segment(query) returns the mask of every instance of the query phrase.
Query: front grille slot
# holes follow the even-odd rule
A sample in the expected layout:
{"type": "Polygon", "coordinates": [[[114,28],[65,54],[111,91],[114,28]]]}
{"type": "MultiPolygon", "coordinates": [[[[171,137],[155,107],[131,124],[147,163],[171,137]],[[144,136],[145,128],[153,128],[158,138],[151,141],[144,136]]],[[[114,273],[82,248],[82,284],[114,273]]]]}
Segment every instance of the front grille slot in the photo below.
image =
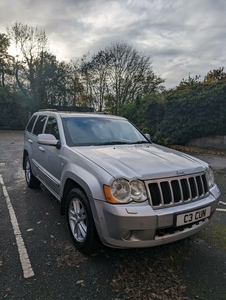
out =
{"type": "Polygon", "coordinates": [[[163,199],[165,199],[165,204],[169,204],[172,203],[172,196],[170,188],[169,182],[161,182],[160,184],[162,192],[163,199]]]}
{"type": "Polygon", "coordinates": [[[202,174],[197,174],[193,176],[183,176],[179,177],[160,180],[153,180],[147,182],[148,189],[151,202],[153,208],[156,208],[175,205],[179,203],[187,202],[200,199],[208,195],[209,191],[207,182],[205,174],[201,173],[202,174]]]}
{"type": "Polygon", "coordinates": [[[149,188],[150,188],[150,192],[152,196],[152,197],[153,201],[152,199],[153,206],[157,206],[161,205],[161,199],[160,190],[157,183],[152,183],[154,184],[151,184],[149,188]]]}
{"type": "Polygon", "coordinates": [[[198,187],[199,196],[203,194],[203,188],[199,175],[198,177],[197,175],[196,180],[198,187]]]}
{"type": "Polygon", "coordinates": [[[195,179],[194,177],[190,177],[189,179],[189,183],[191,190],[191,196],[193,199],[197,197],[197,191],[195,179]]]}
{"type": "Polygon", "coordinates": [[[181,191],[180,185],[178,180],[172,180],[171,183],[172,188],[173,192],[174,203],[177,203],[181,201],[182,200],[181,191]]]}
{"type": "Polygon", "coordinates": [[[187,179],[181,179],[181,182],[180,180],[182,187],[183,194],[183,198],[182,200],[186,201],[190,199],[190,195],[189,188],[188,184],[187,179]]]}

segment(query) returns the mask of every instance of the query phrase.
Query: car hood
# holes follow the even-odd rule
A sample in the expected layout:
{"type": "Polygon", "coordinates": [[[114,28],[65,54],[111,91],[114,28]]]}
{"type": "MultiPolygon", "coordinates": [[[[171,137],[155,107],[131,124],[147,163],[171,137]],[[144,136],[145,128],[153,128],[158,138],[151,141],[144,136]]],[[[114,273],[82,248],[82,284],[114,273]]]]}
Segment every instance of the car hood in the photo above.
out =
{"type": "Polygon", "coordinates": [[[164,147],[154,144],[150,144],[146,145],[142,144],[140,145],[124,145],[89,147],[77,147],[74,150],[87,158],[103,169],[114,177],[123,177],[128,179],[139,178],[143,180],[147,179],[162,178],[195,173],[202,171],[208,167],[208,164],[200,160],[186,154],[164,147]]]}

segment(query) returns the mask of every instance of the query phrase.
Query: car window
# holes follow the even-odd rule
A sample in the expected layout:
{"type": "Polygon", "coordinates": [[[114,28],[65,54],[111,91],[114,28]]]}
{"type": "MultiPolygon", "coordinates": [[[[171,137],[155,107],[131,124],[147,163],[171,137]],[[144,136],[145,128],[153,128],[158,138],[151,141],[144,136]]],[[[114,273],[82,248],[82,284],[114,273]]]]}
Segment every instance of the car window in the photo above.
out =
{"type": "Polygon", "coordinates": [[[57,120],[53,117],[49,117],[47,121],[47,122],[45,130],[45,134],[46,133],[54,135],[57,140],[61,139],[60,138],[59,135],[59,131],[57,123],[57,120]]]}
{"type": "Polygon", "coordinates": [[[37,117],[35,114],[30,120],[27,126],[26,130],[30,132],[31,132],[34,124],[37,117]]]}
{"type": "Polygon", "coordinates": [[[101,118],[73,117],[63,118],[63,122],[65,130],[66,141],[69,146],[90,145],[118,144],[143,143],[147,142],[144,136],[130,123],[126,120],[113,119],[107,118],[101,118]]]}
{"type": "Polygon", "coordinates": [[[33,134],[36,135],[41,134],[43,130],[44,125],[47,118],[46,116],[39,116],[36,123],[34,127],[33,134]]]}

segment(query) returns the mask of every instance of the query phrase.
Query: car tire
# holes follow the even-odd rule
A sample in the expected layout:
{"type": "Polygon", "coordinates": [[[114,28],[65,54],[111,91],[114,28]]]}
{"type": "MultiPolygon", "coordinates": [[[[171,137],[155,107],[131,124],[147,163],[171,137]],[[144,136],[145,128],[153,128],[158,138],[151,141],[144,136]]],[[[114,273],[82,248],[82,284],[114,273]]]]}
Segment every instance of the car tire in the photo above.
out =
{"type": "Polygon", "coordinates": [[[25,176],[26,182],[28,186],[28,187],[33,188],[38,188],[40,185],[40,181],[33,175],[31,167],[30,161],[28,156],[26,156],[25,161],[25,176]]]}
{"type": "Polygon", "coordinates": [[[76,248],[81,252],[85,254],[90,254],[98,250],[99,246],[99,238],[97,234],[91,210],[88,200],[86,196],[80,189],[74,188],[69,193],[67,197],[66,204],[66,208],[67,224],[72,238],[76,248]]]}

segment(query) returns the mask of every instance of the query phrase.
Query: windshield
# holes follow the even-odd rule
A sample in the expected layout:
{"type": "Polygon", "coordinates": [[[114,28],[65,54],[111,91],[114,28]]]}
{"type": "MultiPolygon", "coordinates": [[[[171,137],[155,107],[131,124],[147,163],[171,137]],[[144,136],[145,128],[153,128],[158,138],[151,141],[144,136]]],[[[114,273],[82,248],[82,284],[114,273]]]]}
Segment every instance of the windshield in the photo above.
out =
{"type": "Polygon", "coordinates": [[[129,144],[148,143],[147,139],[130,123],[126,120],[121,119],[90,117],[70,117],[66,118],[63,118],[64,129],[65,131],[66,141],[69,146],[99,145],[129,144]]]}

